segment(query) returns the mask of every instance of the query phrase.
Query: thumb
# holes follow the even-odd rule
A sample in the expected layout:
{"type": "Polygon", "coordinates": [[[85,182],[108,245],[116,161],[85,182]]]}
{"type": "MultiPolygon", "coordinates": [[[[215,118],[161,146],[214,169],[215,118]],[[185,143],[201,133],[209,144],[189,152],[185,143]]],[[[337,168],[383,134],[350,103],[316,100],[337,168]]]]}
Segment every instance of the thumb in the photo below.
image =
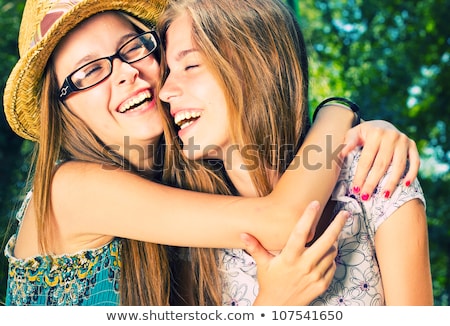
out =
{"type": "Polygon", "coordinates": [[[347,131],[347,132],[344,139],[344,146],[341,151],[340,154],[341,157],[344,158],[354,149],[359,145],[362,144],[362,140],[360,124],[347,131]]]}
{"type": "Polygon", "coordinates": [[[253,257],[257,265],[259,266],[264,264],[265,265],[269,263],[271,258],[273,258],[273,255],[264,248],[257,239],[249,234],[245,233],[241,234],[241,240],[242,240],[244,244],[244,250],[253,257]]]}

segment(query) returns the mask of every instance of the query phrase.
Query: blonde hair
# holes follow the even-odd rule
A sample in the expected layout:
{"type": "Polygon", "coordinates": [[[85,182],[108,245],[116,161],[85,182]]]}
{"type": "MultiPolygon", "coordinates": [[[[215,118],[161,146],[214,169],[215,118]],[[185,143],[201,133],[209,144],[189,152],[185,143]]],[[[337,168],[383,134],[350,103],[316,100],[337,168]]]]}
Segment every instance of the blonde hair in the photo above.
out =
{"type": "MultiPolygon", "coordinates": [[[[137,173],[137,169],[124,158],[117,153],[108,149],[87,125],[59,101],[58,86],[53,63],[51,58],[44,72],[39,100],[41,119],[40,140],[35,149],[33,184],[33,193],[37,217],[39,248],[42,253],[51,255],[52,244],[49,239],[52,231],[50,190],[53,176],[58,163],[68,160],[75,160],[93,162],[126,170],[137,173]]],[[[121,239],[121,258],[120,301],[121,305],[169,305],[170,273],[166,251],[164,246],[156,244],[126,239],[121,239]]],[[[149,171],[145,174],[139,172],[141,176],[152,179],[159,177],[154,171],[149,171]]]]}
{"type": "MultiPolygon", "coordinates": [[[[157,25],[163,46],[166,44],[166,33],[172,22],[179,16],[187,13],[193,20],[192,32],[195,44],[203,54],[207,64],[221,85],[227,101],[230,119],[229,124],[234,144],[238,144],[240,149],[254,147],[257,157],[257,162],[243,157],[251,167],[250,172],[252,180],[260,195],[268,194],[272,189],[272,183],[268,170],[274,170],[278,176],[285,171],[304,138],[310,126],[308,111],[308,67],[306,49],[300,29],[295,17],[285,4],[277,0],[182,0],[170,2],[157,25]]],[[[209,259],[199,254],[193,261],[194,274],[197,278],[195,285],[201,289],[206,288],[211,292],[217,291],[212,297],[218,299],[211,304],[222,304],[220,288],[210,289],[220,283],[217,265],[210,271],[213,254],[209,253],[209,259]]],[[[232,189],[226,181],[221,180],[217,186],[211,184],[208,191],[205,187],[201,191],[225,193],[232,194],[232,189]]],[[[183,181],[182,176],[171,180],[195,190],[200,190],[198,185],[183,181]]],[[[166,175],[180,173],[169,166],[165,166],[166,175]]],[[[176,138],[172,129],[164,132],[176,138]]],[[[166,68],[163,54],[161,68],[166,68]]],[[[163,71],[163,82],[168,72],[163,71]]],[[[173,124],[171,117],[167,116],[168,122],[173,124]]],[[[170,162],[170,157],[166,157],[166,162],[170,162]]],[[[195,163],[185,162],[185,166],[195,163]]],[[[197,176],[201,169],[197,166],[197,176]]],[[[212,302],[199,302],[206,305],[212,302]]]]}
{"type": "MultiPolygon", "coordinates": [[[[171,305],[222,305],[222,299],[220,290],[222,286],[217,264],[216,250],[211,248],[188,248],[188,257],[186,257],[185,248],[173,248],[169,258],[176,267],[172,268],[171,275],[175,278],[171,283],[171,305]],[[180,296],[180,288],[185,288],[186,284],[190,285],[188,297],[180,296]],[[180,267],[187,265],[187,271],[181,267],[182,272],[179,272],[180,267]]],[[[168,110],[159,106],[164,122],[165,143],[163,147],[164,156],[163,183],[181,188],[210,193],[233,195],[233,189],[227,181],[227,177],[220,162],[208,161],[196,161],[188,160],[184,155],[173,124],[173,119],[170,115],[168,110]]]]}

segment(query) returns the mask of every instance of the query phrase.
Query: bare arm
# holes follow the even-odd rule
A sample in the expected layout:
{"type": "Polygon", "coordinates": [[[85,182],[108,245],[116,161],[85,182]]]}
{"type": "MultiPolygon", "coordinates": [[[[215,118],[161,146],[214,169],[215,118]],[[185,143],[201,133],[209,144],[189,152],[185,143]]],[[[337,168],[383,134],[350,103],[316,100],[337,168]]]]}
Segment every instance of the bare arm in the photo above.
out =
{"type": "MultiPolygon", "coordinates": [[[[322,208],[328,199],[338,174],[338,167],[333,164],[333,169],[327,170],[325,175],[302,164],[288,172],[297,178],[283,187],[289,187],[288,191],[294,195],[284,201],[274,201],[272,197],[258,198],[248,198],[214,195],[182,190],[157,184],[123,171],[103,169],[97,164],[69,162],[62,165],[56,173],[53,184],[52,195],[53,208],[62,232],[69,238],[85,241],[85,235],[100,236],[116,236],[158,243],[185,246],[243,248],[240,233],[249,233],[257,237],[266,248],[277,250],[282,248],[301,213],[313,199],[318,199],[322,208]],[[328,180],[312,191],[308,186],[297,186],[310,184],[317,178],[328,180]],[[289,201],[294,201],[296,205],[288,206],[284,204],[289,201]]],[[[327,118],[316,124],[305,142],[305,148],[310,144],[324,148],[326,144],[325,132],[331,124],[327,118]]],[[[341,122],[338,129],[343,139],[345,133],[350,127],[353,116],[350,111],[340,108],[341,114],[348,114],[348,126],[341,122]]],[[[326,159],[324,151],[312,156],[313,162],[326,159]]]]}
{"type": "Polygon", "coordinates": [[[103,236],[117,236],[165,244],[198,247],[217,247],[240,248],[244,246],[238,234],[249,233],[259,239],[264,247],[273,250],[279,250],[284,247],[291,231],[300,215],[311,201],[318,200],[323,208],[328,200],[339,173],[337,154],[346,132],[350,127],[354,115],[347,109],[339,107],[331,107],[322,110],[298,154],[272,194],[263,198],[244,198],[204,194],[158,185],[126,172],[106,170],[95,164],[70,162],[63,165],[56,174],[53,186],[52,196],[53,208],[62,232],[71,237],[86,242],[82,235],[103,236]]]}
{"type": "Polygon", "coordinates": [[[315,122],[307,136],[302,146],[290,166],[281,178],[274,190],[269,196],[273,196],[276,202],[290,203],[290,209],[294,212],[301,212],[305,209],[306,204],[314,200],[318,200],[323,208],[329,199],[332,191],[336,183],[340,170],[340,166],[342,159],[340,152],[343,148],[344,139],[347,131],[351,128],[354,115],[350,110],[337,106],[328,106],[323,108],[318,113],[315,122]]]}
{"type": "Polygon", "coordinates": [[[380,227],[375,236],[376,249],[381,271],[386,301],[386,305],[433,305],[433,298],[428,243],[427,225],[425,211],[424,207],[420,200],[415,199],[406,203],[396,210],[380,227]]]}
{"type": "MultiPolygon", "coordinates": [[[[257,198],[248,198],[214,195],[178,189],[151,182],[133,174],[122,170],[103,169],[99,164],[76,162],[67,162],[60,167],[55,175],[52,187],[52,196],[53,210],[64,238],[83,239],[87,234],[92,238],[104,236],[128,238],[156,243],[186,246],[223,246],[238,247],[241,242],[239,234],[253,229],[252,224],[256,224],[261,212],[270,210],[264,206],[268,202],[257,198]]],[[[266,219],[268,225],[275,227],[276,222],[266,219]]]]}

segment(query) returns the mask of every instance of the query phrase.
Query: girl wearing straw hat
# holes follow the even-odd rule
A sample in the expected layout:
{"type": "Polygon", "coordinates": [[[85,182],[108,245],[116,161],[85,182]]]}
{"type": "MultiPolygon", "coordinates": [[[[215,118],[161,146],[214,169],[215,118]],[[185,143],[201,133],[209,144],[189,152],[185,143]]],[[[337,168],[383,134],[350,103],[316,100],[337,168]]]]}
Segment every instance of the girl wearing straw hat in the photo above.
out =
{"type": "MultiPolygon", "coordinates": [[[[291,187],[304,180],[299,171],[297,178],[286,179],[285,185],[264,198],[247,199],[204,194],[167,187],[148,180],[161,181],[161,167],[157,165],[164,149],[160,115],[156,108],[156,91],[159,80],[158,37],[151,29],[167,1],[67,0],[52,1],[32,0],[26,2],[19,37],[20,58],[6,84],[4,103],[6,117],[13,130],[22,137],[36,141],[36,154],[33,169],[32,189],[18,214],[19,228],[4,250],[10,261],[7,300],[8,305],[169,305],[170,277],[166,247],[154,243],[187,246],[243,248],[245,244],[240,237],[243,232],[254,234],[268,249],[283,250],[281,256],[260,258],[267,271],[259,280],[261,289],[276,282],[286,292],[261,295],[254,304],[281,302],[287,304],[302,304],[324,291],[333,274],[335,250],[333,245],[347,215],[341,212],[324,234],[309,249],[304,246],[320,208],[315,204],[309,207],[296,225],[299,216],[311,197],[292,200],[286,194],[291,187]],[[296,278],[281,277],[279,273],[270,273],[272,266],[283,266],[283,274],[301,269],[303,273],[292,273],[296,278]],[[292,237],[285,242],[294,226],[292,237]]],[[[209,189],[211,171],[196,164],[196,174],[186,174],[192,182],[209,189]]],[[[414,149],[410,143],[405,147],[414,155],[414,149]]],[[[254,242],[250,241],[251,247],[246,247],[251,254],[254,242]]]]}

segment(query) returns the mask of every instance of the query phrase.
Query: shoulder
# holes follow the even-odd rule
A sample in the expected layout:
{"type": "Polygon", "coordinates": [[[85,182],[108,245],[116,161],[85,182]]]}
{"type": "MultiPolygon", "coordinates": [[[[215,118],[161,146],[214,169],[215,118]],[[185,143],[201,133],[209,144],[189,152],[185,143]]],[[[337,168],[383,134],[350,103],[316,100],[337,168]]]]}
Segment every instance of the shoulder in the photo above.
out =
{"type": "Polygon", "coordinates": [[[59,231],[63,236],[65,248],[71,248],[69,252],[96,247],[104,244],[110,241],[111,237],[99,232],[96,221],[103,207],[100,203],[102,196],[102,189],[108,187],[107,182],[110,179],[100,164],[83,162],[70,161],[60,164],[55,171],[52,182],[51,191],[51,199],[52,213],[58,224],[59,231]]]}
{"type": "Polygon", "coordinates": [[[70,161],[58,165],[53,176],[52,185],[52,192],[55,194],[63,194],[65,197],[69,191],[72,195],[81,194],[84,198],[86,190],[99,191],[106,185],[115,182],[120,183],[124,179],[137,178],[137,176],[125,171],[120,168],[96,163],[76,161],[70,161]]]}
{"type": "Polygon", "coordinates": [[[89,191],[88,180],[94,180],[101,175],[97,172],[101,170],[99,164],[71,161],[69,162],[65,162],[57,166],[52,179],[51,188],[51,198],[53,207],[58,209],[59,206],[68,213],[73,210],[72,204],[78,205],[77,200],[83,191],[89,191]],[[59,205],[59,203],[64,203],[64,205],[59,205]]]}
{"type": "Polygon", "coordinates": [[[114,168],[110,167],[97,163],[77,161],[70,161],[59,164],[56,168],[53,181],[59,181],[60,179],[64,180],[69,179],[77,179],[82,178],[86,176],[90,177],[94,174],[100,173],[100,176],[102,171],[107,171],[118,170],[118,168],[114,168]]]}

